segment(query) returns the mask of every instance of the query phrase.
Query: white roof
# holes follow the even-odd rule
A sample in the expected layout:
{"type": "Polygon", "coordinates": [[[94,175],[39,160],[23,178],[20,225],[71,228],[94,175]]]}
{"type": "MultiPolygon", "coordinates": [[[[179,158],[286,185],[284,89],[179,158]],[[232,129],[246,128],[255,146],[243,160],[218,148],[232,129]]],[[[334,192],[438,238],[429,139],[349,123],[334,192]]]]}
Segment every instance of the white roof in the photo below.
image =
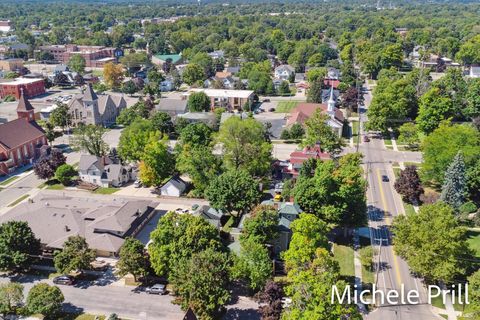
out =
{"type": "Polygon", "coordinates": [[[214,89],[191,89],[191,92],[204,92],[207,96],[212,97],[233,98],[247,98],[251,96],[254,92],[255,91],[249,90],[234,90],[214,89]]]}
{"type": "Polygon", "coordinates": [[[41,81],[43,81],[43,79],[39,79],[33,78],[34,79],[24,78],[17,78],[12,81],[1,82],[3,83],[1,84],[16,85],[21,85],[35,83],[41,81]]]}
{"type": "Polygon", "coordinates": [[[47,107],[40,110],[40,112],[45,113],[50,113],[57,108],[58,108],[58,105],[54,104],[52,105],[47,107]]]}

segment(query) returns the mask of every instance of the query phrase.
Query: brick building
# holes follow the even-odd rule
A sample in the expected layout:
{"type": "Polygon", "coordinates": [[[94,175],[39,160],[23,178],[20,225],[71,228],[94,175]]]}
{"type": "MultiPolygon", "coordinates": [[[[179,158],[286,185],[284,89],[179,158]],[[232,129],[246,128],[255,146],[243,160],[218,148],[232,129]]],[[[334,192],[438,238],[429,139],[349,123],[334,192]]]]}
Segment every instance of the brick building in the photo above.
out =
{"type": "Polygon", "coordinates": [[[248,90],[236,90],[214,89],[193,89],[184,95],[183,99],[188,99],[188,96],[193,92],[203,92],[210,98],[211,104],[211,109],[213,110],[218,107],[223,107],[229,110],[243,110],[243,108],[247,103],[252,107],[254,96],[254,91],[248,90]]]}
{"type": "Polygon", "coordinates": [[[0,70],[5,71],[9,71],[7,72],[14,71],[18,71],[22,69],[23,69],[24,65],[23,64],[23,59],[12,58],[10,59],[4,59],[0,60],[0,70]]]}
{"type": "Polygon", "coordinates": [[[0,175],[12,173],[15,169],[24,165],[33,163],[33,161],[48,151],[48,143],[44,132],[34,120],[34,109],[30,103],[22,93],[16,110],[18,118],[12,121],[0,125],[0,175]]]}
{"type": "Polygon", "coordinates": [[[53,55],[55,61],[60,63],[67,64],[72,56],[76,54],[80,54],[84,58],[86,62],[86,67],[103,67],[105,63],[112,62],[115,60],[114,55],[115,48],[111,47],[97,46],[83,46],[71,44],[66,45],[55,45],[41,46],[39,49],[42,51],[47,52],[53,55]]]}
{"type": "Polygon", "coordinates": [[[43,79],[33,78],[18,78],[12,81],[8,81],[0,82],[0,98],[4,98],[4,97],[9,95],[13,96],[19,100],[22,90],[28,98],[34,97],[45,93],[45,84],[43,79]]]}

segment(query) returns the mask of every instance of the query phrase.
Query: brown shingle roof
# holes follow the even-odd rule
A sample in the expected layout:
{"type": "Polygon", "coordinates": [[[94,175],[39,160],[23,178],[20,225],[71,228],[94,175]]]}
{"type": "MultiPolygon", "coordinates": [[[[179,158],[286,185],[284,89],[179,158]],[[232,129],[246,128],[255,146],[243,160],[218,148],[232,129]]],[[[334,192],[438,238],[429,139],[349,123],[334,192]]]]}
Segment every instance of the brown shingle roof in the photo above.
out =
{"type": "Polygon", "coordinates": [[[27,111],[34,110],[33,106],[30,103],[25,97],[23,90],[22,88],[21,94],[17,107],[17,111],[27,111]]]}
{"type": "Polygon", "coordinates": [[[8,149],[12,149],[25,143],[31,140],[39,138],[44,136],[44,131],[34,122],[30,122],[24,118],[20,118],[0,125],[0,144],[4,145],[8,149]]]}

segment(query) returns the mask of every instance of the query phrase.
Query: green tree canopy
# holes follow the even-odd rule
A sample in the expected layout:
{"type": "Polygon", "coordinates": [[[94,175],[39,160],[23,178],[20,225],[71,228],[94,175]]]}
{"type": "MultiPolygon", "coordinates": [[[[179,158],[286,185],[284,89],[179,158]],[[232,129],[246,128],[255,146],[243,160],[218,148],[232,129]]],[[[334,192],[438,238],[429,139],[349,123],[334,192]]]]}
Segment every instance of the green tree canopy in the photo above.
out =
{"type": "Polygon", "coordinates": [[[137,239],[129,237],[127,237],[120,250],[119,255],[119,259],[116,267],[120,276],[124,276],[129,273],[133,275],[135,280],[140,276],[145,275],[148,269],[148,258],[145,252],[144,244],[137,239]]]}
{"type": "Polygon", "coordinates": [[[29,267],[32,260],[32,255],[38,255],[40,252],[40,240],[36,238],[31,229],[26,222],[16,221],[8,221],[0,225],[0,269],[5,271],[9,270],[24,269],[29,267]]]}
{"type": "Polygon", "coordinates": [[[71,236],[64,242],[62,251],[57,251],[54,256],[54,262],[55,268],[58,272],[63,273],[69,273],[73,271],[84,270],[90,268],[90,263],[95,259],[96,255],[94,250],[90,249],[84,237],[78,236],[71,236]]]}
{"type": "Polygon", "coordinates": [[[0,312],[4,315],[11,313],[15,310],[16,307],[20,306],[23,301],[24,296],[23,291],[24,287],[19,283],[12,282],[8,283],[0,284],[0,312]]]}
{"type": "Polygon", "coordinates": [[[108,151],[109,147],[107,143],[103,140],[103,136],[107,130],[100,126],[90,125],[80,125],[74,130],[74,134],[72,140],[72,144],[76,150],[80,150],[85,151],[92,155],[99,156],[105,155],[108,151]]]}
{"type": "Polygon", "coordinates": [[[84,73],[86,65],[86,63],[85,59],[82,55],[78,54],[73,54],[68,62],[68,67],[73,71],[81,74],[84,73]]]}
{"type": "Polygon", "coordinates": [[[145,175],[140,174],[140,178],[143,184],[147,186],[159,186],[163,184],[166,178],[168,178],[172,175],[175,164],[175,160],[168,150],[165,140],[159,140],[155,134],[152,134],[149,138],[142,155],[141,158],[145,165],[150,169],[153,174],[147,179],[145,175]]]}
{"type": "Polygon", "coordinates": [[[275,238],[277,236],[278,228],[279,215],[276,208],[272,206],[268,205],[259,205],[252,210],[250,217],[245,219],[241,237],[242,241],[252,238],[256,241],[262,244],[271,243],[275,238]]]}
{"type": "Polygon", "coordinates": [[[67,164],[63,164],[58,167],[55,172],[55,177],[59,182],[65,186],[70,185],[72,178],[78,175],[77,170],[71,165],[67,164]]]}
{"type": "Polygon", "coordinates": [[[209,111],[210,109],[210,99],[205,93],[200,91],[200,92],[192,92],[188,98],[187,106],[189,111],[192,112],[196,112],[209,111]]]}
{"type": "Polygon", "coordinates": [[[188,64],[185,68],[182,75],[183,81],[189,85],[193,85],[195,83],[206,79],[206,76],[204,70],[200,65],[196,64],[188,64]]]}
{"type": "Polygon", "coordinates": [[[64,297],[60,289],[56,286],[51,286],[45,283],[38,283],[33,286],[30,290],[27,297],[26,306],[29,312],[34,313],[39,313],[43,315],[47,318],[54,319],[60,312],[64,301],[64,297]]]}
{"type": "Polygon", "coordinates": [[[160,140],[160,132],[156,131],[151,121],[142,119],[136,119],[132,124],[124,129],[121,134],[119,142],[118,151],[122,159],[128,161],[137,161],[141,159],[144,153],[145,148],[147,144],[151,141],[160,140]]]}
{"type": "Polygon", "coordinates": [[[329,116],[323,113],[321,109],[317,109],[311,117],[305,121],[305,138],[301,145],[312,147],[319,143],[320,147],[334,156],[338,155],[341,151],[344,144],[342,139],[328,124],[329,116]]]}

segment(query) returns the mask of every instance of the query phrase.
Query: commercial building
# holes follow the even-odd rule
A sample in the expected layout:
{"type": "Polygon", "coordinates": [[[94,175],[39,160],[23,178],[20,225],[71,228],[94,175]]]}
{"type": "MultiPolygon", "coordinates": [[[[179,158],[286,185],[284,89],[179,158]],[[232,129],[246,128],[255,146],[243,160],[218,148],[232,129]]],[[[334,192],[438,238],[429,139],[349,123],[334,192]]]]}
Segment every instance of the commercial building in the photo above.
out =
{"type": "Polygon", "coordinates": [[[18,78],[13,80],[5,80],[2,82],[0,82],[0,98],[3,98],[9,95],[13,96],[17,99],[21,97],[22,90],[26,97],[31,98],[45,93],[45,84],[43,79],[36,79],[22,78],[18,78]]]}
{"type": "Polygon", "coordinates": [[[76,54],[81,55],[85,59],[86,63],[86,67],[103,67],[106,63],[110,62],[115,61],[115,48],[111,47],[97,46],[84,46],[69,44],[67,45],[52,45],[42,46],[38,49],[41,51],[47,52],[53,55],[55,61],[62,63],[67,64],[72,56],[76,54]]]}
{"type": "Polygon", "coordinates": [[[223,107],[229,110],[242,110],[247,103],[251,106],[253,103],[254,95],[254,91],[250,90],[235,90],[213,89],[193,89],[185,95],[186,99],[193,92],[203,92],[210,98],[211,102],[211,108],[212,110],[218,107],[223,107]]]}
{"type": "Polygon", "coordinates": [[[23,69],[24,65],[23,66],[23,61],[22,59],[12,58],[10,59],[6,59],[0,60],[0,70],[5,71],[9,71],[7,72],[14,71],[19,71],[23,69]]]}

